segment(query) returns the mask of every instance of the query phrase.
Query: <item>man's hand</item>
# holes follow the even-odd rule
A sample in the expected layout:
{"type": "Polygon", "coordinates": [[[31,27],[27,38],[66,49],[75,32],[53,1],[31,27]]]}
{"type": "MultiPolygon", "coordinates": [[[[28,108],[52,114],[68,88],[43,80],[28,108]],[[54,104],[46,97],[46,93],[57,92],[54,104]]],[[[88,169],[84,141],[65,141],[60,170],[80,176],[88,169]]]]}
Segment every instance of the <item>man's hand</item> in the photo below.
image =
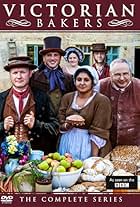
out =
{"type": "Polygon", "coordinates": [[[31,130],[33,128],[35,121],[34,113],[31,111],[30,114],[26,114],[26,116],[24,118],[24,125],[27,125],[31,130]]]}
{"type": "Polygon", "coordinates": [[[9,131],[11,127],[12,128],[14,125],[14,120],[12,116],[9,116],[5,118],[4,121],[4,129],[7,131],[9,131]]]}

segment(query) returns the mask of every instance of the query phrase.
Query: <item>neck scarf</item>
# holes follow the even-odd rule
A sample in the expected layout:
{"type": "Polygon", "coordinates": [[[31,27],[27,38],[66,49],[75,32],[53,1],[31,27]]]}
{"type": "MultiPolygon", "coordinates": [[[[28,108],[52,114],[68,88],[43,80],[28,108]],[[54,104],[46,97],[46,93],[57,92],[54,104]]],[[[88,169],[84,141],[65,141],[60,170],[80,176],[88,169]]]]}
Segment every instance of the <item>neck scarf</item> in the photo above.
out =
{"type": "Polygon", "coordinates": [[[19,109],[20,115],[22,113],[23,109],[23,99],[27,97],[29,93],[29,87],[24,91],[22,92],[16,91],[13,87],[12,92],[19,100],[19,109]]]}
{"type": "Polygon", "coordinates": [[[61,68],[59,67],[57,67],[57,68],[53,70],[54,69],[50,69],[47,67],[45,67],[44,71],[44,75],[46,76],[49,81],[49,85],[50,91],[52,91],[56,89],[57,87],[60,88],[61,91],[65,91],[64,78],[65,80],[64,74],[61,68]]]}

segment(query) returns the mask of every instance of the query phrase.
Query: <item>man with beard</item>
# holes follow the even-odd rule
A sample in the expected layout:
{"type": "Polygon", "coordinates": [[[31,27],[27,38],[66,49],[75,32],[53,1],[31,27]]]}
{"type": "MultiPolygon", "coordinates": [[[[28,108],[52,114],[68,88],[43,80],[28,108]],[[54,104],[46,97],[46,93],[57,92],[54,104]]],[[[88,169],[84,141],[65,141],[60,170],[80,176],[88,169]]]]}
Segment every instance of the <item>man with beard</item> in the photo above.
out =
{"type": "Polygon", "coordinates": [[[93,44],[92,46],[93,56],[94,62],[93,67],[96,69],[99,76],[99,79],[103,79],[104,78],[109,77],[109,66],[106,62],[106,54],[107,50],[105,46],[105,44],[101,43],[97,43],[99,44],[93,44]]]}

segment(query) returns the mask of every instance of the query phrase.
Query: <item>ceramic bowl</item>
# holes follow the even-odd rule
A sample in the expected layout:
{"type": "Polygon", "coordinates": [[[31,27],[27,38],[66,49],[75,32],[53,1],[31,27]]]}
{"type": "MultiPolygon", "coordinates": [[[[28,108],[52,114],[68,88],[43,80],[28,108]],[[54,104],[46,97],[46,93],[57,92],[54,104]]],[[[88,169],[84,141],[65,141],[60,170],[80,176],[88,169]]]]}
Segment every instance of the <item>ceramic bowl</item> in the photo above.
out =
{"type": "Polygon", "coordinates": [[[77,171],[67,172],[62,173],[56,172],[54,172],[52,173],[53,177],[52,182],[53,188],[63,187],[67,188],[73,186],[78,180],[83,169],[83,166],[82,168],[75,170],[77,171]]]}

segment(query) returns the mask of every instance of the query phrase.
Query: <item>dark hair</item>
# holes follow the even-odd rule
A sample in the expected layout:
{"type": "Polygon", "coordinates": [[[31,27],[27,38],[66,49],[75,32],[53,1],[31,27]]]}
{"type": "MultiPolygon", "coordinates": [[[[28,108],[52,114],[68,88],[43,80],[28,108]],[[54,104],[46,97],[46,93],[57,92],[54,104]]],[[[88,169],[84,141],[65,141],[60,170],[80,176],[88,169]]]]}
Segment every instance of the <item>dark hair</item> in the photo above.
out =
{"type": "Polygon", "coordinates": [[[81,73],[83,72],[87,74],[91,79],[93,86],[94,84],[94,79],[92,75],[87,69],[81,68],[82,69],[77,69],[77,71],[75,73],[73,79],[74,77],[74,81],[76,81],[77,76],[81,73]]]}
{"type": "Polygon", "coordinates": [[[74,55],[75,53],[78,58],[78,63],[80,61],[79,54],[75,51],[70,51],[67,56],[68,56],[67,60],[69,58],[70,54],[74,53],[74,55]]]}

